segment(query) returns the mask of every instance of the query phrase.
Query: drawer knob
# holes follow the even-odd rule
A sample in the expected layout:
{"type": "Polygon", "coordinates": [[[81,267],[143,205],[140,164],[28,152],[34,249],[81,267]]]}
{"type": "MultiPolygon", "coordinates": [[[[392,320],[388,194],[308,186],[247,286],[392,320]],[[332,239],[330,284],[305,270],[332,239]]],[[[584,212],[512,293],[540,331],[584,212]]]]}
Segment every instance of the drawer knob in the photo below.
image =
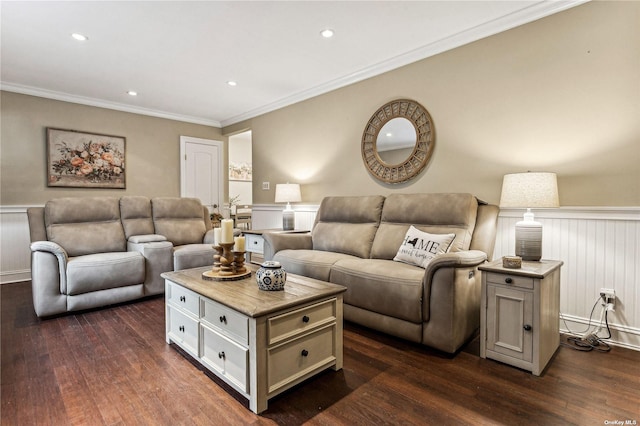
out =
{"type": "Polygon", "coordinates": [[[181,325],[180,327],[179,325],[179,331],[183,332],[185,331],[185,327],[181,325]]]}
{"type": "Polygon", "coordinates": [[[305,314],[302,318],[302,320],[304,323],[308,323],[310,320],[310,318],[306,315],[305,314]]]}
{"type": "Polygon", "coordinates": [[[184,296],[180,296],[180,300],[181,302],[185,302],[186,301],[186,297],[184,296]]]}
{"type": "Polygon", "coordinates": [[[523,326],[524,330],[527,331],[531,331],[532,329],[531,325],[530,325],[527,324],[523,326]]]}
{"type": "Polygon", "coordinates": [[[309,353],[306,349],[304,349],[301,351],[301,355],[304,357],[307,357],[309,353]]]}
{"type": "Polygon", "coordinates": [[[226,325],[227,321],[226,317],[227,316],[223,315],[219,317],[219,319],[221,323],[225,323],[226,325]]]}
{"type": "Polygon", "coordinates": [[[220,359],[225,359],[226,356],[225,355],[224,351],[221,352],[220,351],[218,355],[220,359]]]}
{"type": "Polygon", "coordinates": [[[510,284],[514,281],[512,279],[511,277],[507,277],[506,279],[505,277],[505,283],[510,284]]]}

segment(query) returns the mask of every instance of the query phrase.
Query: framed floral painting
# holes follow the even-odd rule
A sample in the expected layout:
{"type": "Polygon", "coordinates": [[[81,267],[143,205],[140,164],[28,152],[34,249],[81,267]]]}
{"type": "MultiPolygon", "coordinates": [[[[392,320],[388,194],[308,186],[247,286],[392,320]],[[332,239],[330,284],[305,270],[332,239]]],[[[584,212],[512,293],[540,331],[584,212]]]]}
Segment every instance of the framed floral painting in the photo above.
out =
{"type": "Polygon", "coordinates": [[[125,149],[126,139],[123,137],[83,132],[82,131],[47,128],[47,179],[49,187],[111,188],[124,189],[126,184],[125,173],[125,149]]]}

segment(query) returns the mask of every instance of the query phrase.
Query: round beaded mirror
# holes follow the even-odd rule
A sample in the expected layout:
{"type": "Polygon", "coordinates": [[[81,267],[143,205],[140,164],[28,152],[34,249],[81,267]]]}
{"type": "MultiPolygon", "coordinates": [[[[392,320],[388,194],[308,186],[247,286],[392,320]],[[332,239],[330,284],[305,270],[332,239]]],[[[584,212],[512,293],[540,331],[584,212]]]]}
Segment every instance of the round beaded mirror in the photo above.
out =
{"type": "Polygon", "coordinates": [[[432,154],[435,138],[432,120],[427,110],[416,101],[405,99],[398,99],[385,104],[372,115],[363,132],[361,150],[364,163],[368,170],[374,177],[383,182],[392,184],[406,182],[419,174],[427,164],[432,154]]]}

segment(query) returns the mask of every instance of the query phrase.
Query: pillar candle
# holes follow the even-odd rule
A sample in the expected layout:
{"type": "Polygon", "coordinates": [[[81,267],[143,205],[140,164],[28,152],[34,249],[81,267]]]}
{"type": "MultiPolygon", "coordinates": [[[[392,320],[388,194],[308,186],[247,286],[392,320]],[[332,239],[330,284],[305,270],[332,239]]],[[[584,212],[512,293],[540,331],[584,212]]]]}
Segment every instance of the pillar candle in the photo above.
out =
{"type": "Polygon", "coordinates": [[[239,237],[235,237],[235,245],[234,250],[238,252],[244,252],[245,250],[245,237],[243,236],[237,236],[239,237]]]}
{"type": "Polygon", "coordinates": [[[219,245],[221,241],[221,235],[222,229],[220,228],[214,228],[214,245],[219,245]]]}
{"type": "Polygon", "coordinates": [[[231,219],[223,219],[221,222],[221,239],[220,243],[232,243],[234,242],[233,235],[233,220],[231,219]]]}

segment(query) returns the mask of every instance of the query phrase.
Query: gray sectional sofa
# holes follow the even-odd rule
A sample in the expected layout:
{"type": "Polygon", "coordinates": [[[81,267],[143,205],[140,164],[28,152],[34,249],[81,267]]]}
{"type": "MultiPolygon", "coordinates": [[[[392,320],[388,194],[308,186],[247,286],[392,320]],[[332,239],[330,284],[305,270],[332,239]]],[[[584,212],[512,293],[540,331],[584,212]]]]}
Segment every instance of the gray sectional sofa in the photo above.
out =
{"type": "Polygon", "coordinates": [[[27,212],[31,239],[31,270],[34,308],[38,316],[46,316],[114,304],[164,292],[164,280],[159,276],[163,272],[213,264],[213,234],[207,208],[194,198],[149,198],[141,196],[122,196],[124,197],[62,198],[50,200],[44,207],[29,208],[27,212]]]}
{"type": "Polygon", "coordinates": [[[456,352],[479,328],[481,274],[477,267],[492,258],[495,241],[498,207],[480,202],[470,194],[394,194],[387,196],[327,197],[322,201],[311,234],[264,234],[264,254],[266,260],[277,260],[290,272],[347,286],[344,296],[344,319],[450,353],[456,352]],[[447,252],[434,257],[425,268],[394,260],[401,245],[416,242],[405,237],[411,225],[419,230],[438,236],[445,234],[455,235],[447,252]]]}

